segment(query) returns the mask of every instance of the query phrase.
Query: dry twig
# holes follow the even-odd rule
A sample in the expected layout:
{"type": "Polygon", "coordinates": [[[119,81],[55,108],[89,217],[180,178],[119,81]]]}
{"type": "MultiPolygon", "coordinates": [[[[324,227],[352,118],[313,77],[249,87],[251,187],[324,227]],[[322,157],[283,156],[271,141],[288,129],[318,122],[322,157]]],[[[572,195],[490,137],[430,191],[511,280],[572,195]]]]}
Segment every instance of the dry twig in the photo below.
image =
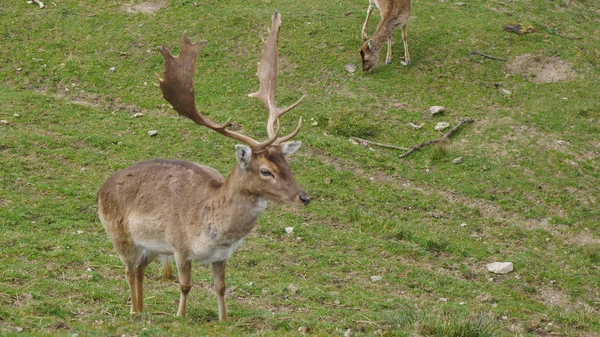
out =
{"type": "Polygon", "coordinates": [[[470,51],[469,54],[472,55],[477,55],[494,60],[506,61],[506,59],[501,58],[490,55],[485,54],[475,51],[470,51]]]}
{"type": "Polygon", "coordinates": [[[398,150],[402,150],[404,151],[409,150],[409,148],[405,148],[392,145],[379,143],[372,141],[371,141],[356,137],[352,137],[352,138],[357,140],[362,144],[360,145],[364,145],[364,143],[378,146],[386,148],[389,148],[398,150]]]}
{"type": "Polygon", "coordinates": [[[455,126],[441,137],[437,139],[431,140],[415,145],[411,146],[410,149],[401,155],[400,154],[400,158],[404,158],[408,156],[415,151],[420,149],[428,145],[443,142],[446,140],[463,125],[472,123],[474,120],[469,118],[461,121],[455,126]]]}

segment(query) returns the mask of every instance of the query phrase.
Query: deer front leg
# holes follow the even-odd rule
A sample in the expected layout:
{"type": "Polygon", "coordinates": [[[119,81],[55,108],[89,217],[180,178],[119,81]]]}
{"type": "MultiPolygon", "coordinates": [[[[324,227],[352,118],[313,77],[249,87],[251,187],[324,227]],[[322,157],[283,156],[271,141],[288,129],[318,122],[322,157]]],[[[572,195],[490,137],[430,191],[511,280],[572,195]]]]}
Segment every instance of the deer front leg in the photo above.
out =
{"type": "Polygon", "coordinates": [[[369,20],[374,7],[374,5],[372,1],[370,0],[369,3],[369,5],[367,11],[367,15],[364,23],[362,27],[362,38],[363,42],[367,41],[368,40],[368,36],[366,30],[367,30],[368,22],[369,20]]]}
{"type": "Polygon", "coordinates": [[[225,295],[226,287],[225,278],[226,260],[212,263],[213,273],[213,278],[214,288],[217,296],[218,306],[218,313],[220,321],[224,321],[227,319],[225,299],[225,295]]]}
{"type": "Polygon", "coordinates": [[[130,314],[134,314],[139,312],[138,307],[138,303],[136,285],[137,287],[136,276],[136,268],[134,267],[126,267],[126,277],[130,290],[131,306],[130,310],[130,314]]]}
{"type": "Polygon", "coordinates": [[[186,310],[187,298],[188,294],[192,287],[191,278],[191,260],[190,260],[177,254],[175,256],[176,263],[178,270],[179,281],[180,287],[180,298],[177,316],[186,317],[186,310]]]}
{"type": "Polygon", "coordinates": [[[408,26],[406,23],[403,27],[402,25],[402,36],[404,47],[404,55],[405,61],[401,63],[406,66],[410,66],[411,64],[408,48],[407,39],[407,34],[408,26]]]}
{"type": "MultiPolygon", "coordinates": [[[[154,260],[155,256],[144,256],[136,268],[135,282],[135,286],[137,307],[137,312],[143,312],[144,310],[143,299],[144,301],[143,292],[143,283],[145,271],[148,264],[154,260]]],[[[133,303],[133,298],[132,301],[133,303]]]]}

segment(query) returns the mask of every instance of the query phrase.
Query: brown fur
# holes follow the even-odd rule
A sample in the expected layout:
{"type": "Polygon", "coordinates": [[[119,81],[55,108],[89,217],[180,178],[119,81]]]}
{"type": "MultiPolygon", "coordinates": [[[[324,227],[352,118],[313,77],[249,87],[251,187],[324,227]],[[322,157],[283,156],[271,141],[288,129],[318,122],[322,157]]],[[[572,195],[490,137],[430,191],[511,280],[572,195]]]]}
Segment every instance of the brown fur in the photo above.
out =
{"type": "Polygon", "coordinates": [[[408,52],[407,37],[407,26],[410,16],[411,0],[369,0],[369,5],[366,18],[362,28],[362,32],[363,44],[360,51],[363,73],[369,73],[377,64],[379,55],[385,42],[388,41],[388,47],[386,59],[386,64],[390,64],[392,58],[391,39],[392,33],[395,28],[401,27],[405,53],[404,57],[406,65],[410,65],[410,57],[408,52]],[[376,5],[379,8],[382,19],[370,40],[366,32],[369,19],[373,9],[376,5]]]}

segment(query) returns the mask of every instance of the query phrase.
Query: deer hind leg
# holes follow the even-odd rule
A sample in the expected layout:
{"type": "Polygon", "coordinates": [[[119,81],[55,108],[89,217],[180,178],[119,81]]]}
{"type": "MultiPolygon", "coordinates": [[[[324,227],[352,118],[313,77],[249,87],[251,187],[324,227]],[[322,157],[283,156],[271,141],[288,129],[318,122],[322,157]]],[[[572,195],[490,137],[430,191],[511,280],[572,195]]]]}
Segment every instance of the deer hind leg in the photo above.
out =
{"type": "Polygon", "coordinates": [[[187,298],[188,294],[192,287],[191,278],[191,260],[187,259],[187,257],[175,254],[175,259],[178,270],[179,281],[180,287],[180,298],[177,316],[186,317],[186,310],[187,298]]]}
{"type": "Polygon", "coordinates": [[[405,61],[401,63],[406,66],[410,66],[411,64],[408,48],[407,39],[408,24],[406,24],[402,26],[402,36],[404,48],[404,57],[405,61]]]}
{"type": "Polygon", "coordinates": [[[225,281],[225,272],[227,260],[212,263],[214,288],[217,296],[218,306],[218,313],[220,321],[225,321],[227,318],[225,299],[226,284],[225,281]]]}
{"type": "Polygon", "coordinates": [[[391,33],[387,40],[387,51],[385,63],[387,64],[391,64],[392,58],[392,38],[391,33]]]}
{"type": "Polygon", "coordinates": [[[372,12],[375,5],[374,6],[373,0],[369,0],[369,5],[367,11],[367,15],[364,23],[362,27],[362,38],[363,42],[367,41],[368,40],[368,36],[366,30],[367,30],[368,22],[370,18],[372,12]]]}
{"type": "Polygon", "coordinates": [[[160,259],[163,266],[163,281],[168,281],[172,279],[173,277],[172,261],[172,257],[164,255],[160,255],[160,259]]]}

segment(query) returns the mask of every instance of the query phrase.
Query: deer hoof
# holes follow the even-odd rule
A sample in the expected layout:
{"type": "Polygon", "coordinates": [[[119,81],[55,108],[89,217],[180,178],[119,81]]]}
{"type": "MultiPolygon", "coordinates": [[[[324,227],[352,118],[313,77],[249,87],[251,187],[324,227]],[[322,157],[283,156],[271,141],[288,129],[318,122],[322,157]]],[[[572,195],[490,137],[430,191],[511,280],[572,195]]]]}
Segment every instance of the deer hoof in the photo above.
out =
{"type": "Polygon", "coordinates": [[[409,61],[403,61],[400,63],[404,66],[410,66],[411,64],[411,62],[409,61]]]}

